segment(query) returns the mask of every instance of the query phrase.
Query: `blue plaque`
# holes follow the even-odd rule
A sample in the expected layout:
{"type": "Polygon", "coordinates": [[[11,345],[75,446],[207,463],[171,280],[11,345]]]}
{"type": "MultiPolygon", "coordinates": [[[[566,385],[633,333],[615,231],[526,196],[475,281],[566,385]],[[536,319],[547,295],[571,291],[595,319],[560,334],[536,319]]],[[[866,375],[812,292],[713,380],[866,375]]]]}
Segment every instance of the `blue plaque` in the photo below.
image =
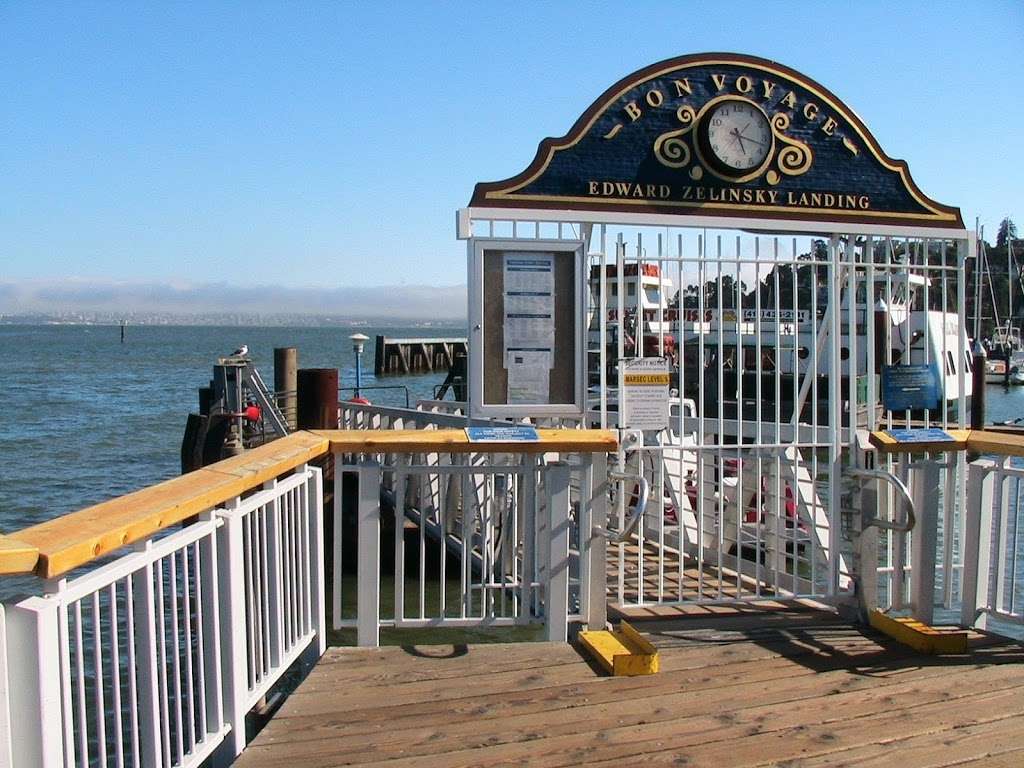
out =
{"type": "Polygon", "coordinates": [[[885,430],[885,433],[900,443],[918,443],[951,442],[955,441],[955,438],[940,428],[919,428],[915,429],[895,429],[885,430]]]}
{"type": "Polygon", "coordinates": [[[899,365],[883,366],[881,377],[882,400],[885,408],[890,411],[919,410],[935,408],[939,405],[939,377],[937,368],[931,364],[922,365],[899,365]]]}
{"type": "Polygon", "coordinates": [[[468,427],[464,429],[469,441],[473,443],[537,442],[539,442],[540,438],[535,427],[529,426],[498,426],[496,427],[468,427]]]}

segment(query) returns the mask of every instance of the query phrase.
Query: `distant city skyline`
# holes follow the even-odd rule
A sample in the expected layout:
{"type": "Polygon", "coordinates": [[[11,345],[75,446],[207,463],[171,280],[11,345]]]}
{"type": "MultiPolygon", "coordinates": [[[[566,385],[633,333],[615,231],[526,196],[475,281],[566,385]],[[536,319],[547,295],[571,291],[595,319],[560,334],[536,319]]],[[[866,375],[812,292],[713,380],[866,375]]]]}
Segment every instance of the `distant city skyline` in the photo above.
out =
{"type": "Polygon", "coordinates": [[[658,60],[699,51],[728,50],[774,59],[821,82],[858,113],[890,156],[907,161],[917,185],[935,201],[960,207],[969,228],[979,216],[990,242],[1007,215],[1024,230],[1024,154],[1019,149],[1024,102],[1019,96],[1024,3],[991,1],[979,3],[769,3],[742,8],[690,3],[487,4],[211,3],[151,6],[111,3],[0,3],[0,313],[160,305],[163,312],[217,311],[258,297],[303,312],[322,312],[320,302],[349,301],[368,308],[434,307],[439,318],[464,315],[465,245],[455,239],[454,211],[468,203],[475,182],[504,179],[528,166],[542,137],[563,135],[599,93],[623,76],[658,60]]]}

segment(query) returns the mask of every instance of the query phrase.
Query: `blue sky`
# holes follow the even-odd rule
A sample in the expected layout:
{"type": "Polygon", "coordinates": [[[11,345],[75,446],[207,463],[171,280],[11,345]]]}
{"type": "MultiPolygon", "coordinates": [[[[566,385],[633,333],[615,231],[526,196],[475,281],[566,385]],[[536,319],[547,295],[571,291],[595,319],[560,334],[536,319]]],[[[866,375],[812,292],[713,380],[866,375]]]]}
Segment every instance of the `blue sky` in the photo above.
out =
{"type": "Polygon", "coordinates": [[[1024,225],[1024,2],[895,3],[494,3],[46,3],[0,0],[0,281],[110,280],[300,286],[449,285],[465,282],[465,247],[454,238],[454,211],[467,203],[475,181],[502,179],[526,167],[542,137],[561,134],[605,87],[644,65],[676,55],[721,49],[773,58],[823,83],[860,114],[890,156],[906,159],[920,188],[941,202],[960,206],[968,223],[980,216],[992,240],[997,222],[1008,214],[1024,225]]]}

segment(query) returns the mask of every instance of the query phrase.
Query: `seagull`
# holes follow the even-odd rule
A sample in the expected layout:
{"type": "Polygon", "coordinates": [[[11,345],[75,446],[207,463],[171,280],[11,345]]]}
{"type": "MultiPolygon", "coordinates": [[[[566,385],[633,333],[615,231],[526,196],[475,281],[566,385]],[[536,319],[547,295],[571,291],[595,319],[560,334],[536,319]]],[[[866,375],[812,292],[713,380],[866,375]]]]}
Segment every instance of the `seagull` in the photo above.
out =
{"type": "Polygon", "coordinates": [[[232,353],[232,356],[244,356],[248,355],[249,350],[247,345],[243,344],[237,349],[232,353]]]}

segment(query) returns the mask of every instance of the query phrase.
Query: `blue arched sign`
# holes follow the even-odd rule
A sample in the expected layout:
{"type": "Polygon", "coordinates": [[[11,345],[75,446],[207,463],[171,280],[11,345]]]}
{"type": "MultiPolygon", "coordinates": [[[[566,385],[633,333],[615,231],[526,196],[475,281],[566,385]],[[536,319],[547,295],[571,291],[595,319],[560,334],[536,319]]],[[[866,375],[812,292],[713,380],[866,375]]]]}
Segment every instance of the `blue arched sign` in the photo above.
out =
{"type": "Polygon", "coordinates": [[[677,58],[647,67],[613,85],[588,108],[563,138],[543,140],[531,165],[512,179],[476,185],[470,206],[694,215],[963,228],[959,209],[933,202],[915,186],[905,162],[889,158],[859,118],[827,89],[795,71],[771,61],[735,54],[703,54],[677,58]]]}

